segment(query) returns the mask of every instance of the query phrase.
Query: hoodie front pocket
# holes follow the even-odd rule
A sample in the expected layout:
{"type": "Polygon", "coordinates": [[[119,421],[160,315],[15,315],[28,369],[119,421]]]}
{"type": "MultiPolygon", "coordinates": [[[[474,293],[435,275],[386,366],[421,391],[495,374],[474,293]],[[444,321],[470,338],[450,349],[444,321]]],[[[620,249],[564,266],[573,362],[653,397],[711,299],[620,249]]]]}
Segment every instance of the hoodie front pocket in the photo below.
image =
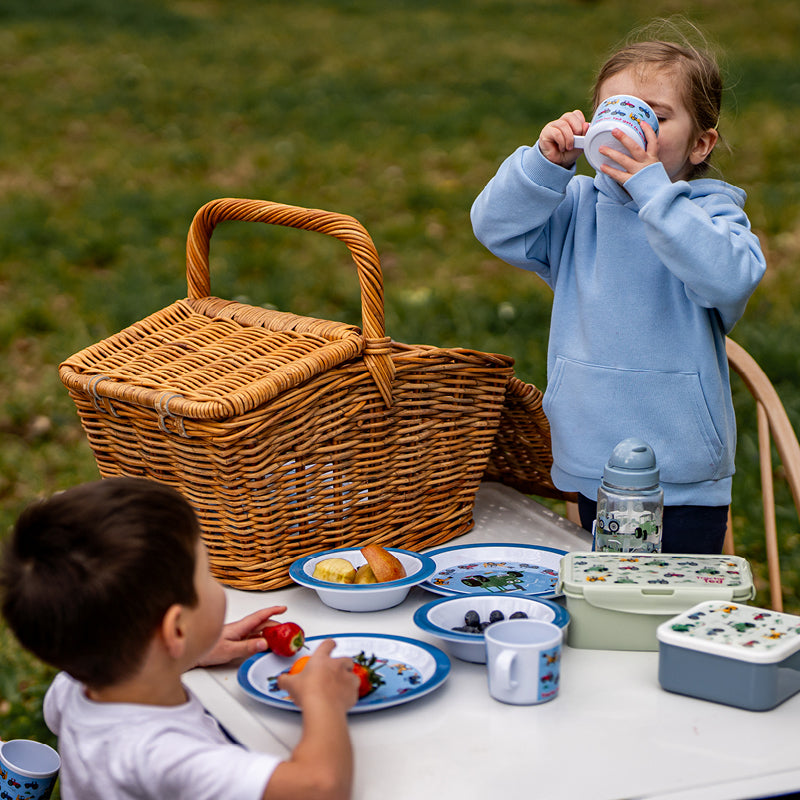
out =
{"type": "Polygon", "coordinates": [[[647,442],[654,449],[662,483],[693,483],[717,479],[725,447],[717,432],[697,373],[623,369],[593,365],[558,356],[543,401],[543,408],[550,422],[553,453],[556,464],[570,474],[595,479],[601,477],[603,467],[616,444],[628,437],[635,436],[647,442]]]}

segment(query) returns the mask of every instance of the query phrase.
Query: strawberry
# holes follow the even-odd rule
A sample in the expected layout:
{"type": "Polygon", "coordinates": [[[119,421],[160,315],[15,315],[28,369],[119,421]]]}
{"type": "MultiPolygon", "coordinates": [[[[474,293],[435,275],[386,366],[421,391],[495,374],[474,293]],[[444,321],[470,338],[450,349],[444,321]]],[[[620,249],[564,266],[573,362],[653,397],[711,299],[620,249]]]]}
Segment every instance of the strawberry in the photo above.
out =
{"type": "Polygon", "coordinates": [[[286,622],[266,627],[262,633],[271,651],[278,656],[291,656],[295,654],[304,646],[305,636],[302,628],[294,622],[286,622]]]}
{"type": "Polygon", "coordinates": [[[354,664],[353,671],[358,677],[360,682],[359,686],[358,695],[360,699],[373,691],[379,686],[384,684],[384,680],[375,670],[376,657],[374,654],[368,659],[362,650],[353,660],[354,664]]]}

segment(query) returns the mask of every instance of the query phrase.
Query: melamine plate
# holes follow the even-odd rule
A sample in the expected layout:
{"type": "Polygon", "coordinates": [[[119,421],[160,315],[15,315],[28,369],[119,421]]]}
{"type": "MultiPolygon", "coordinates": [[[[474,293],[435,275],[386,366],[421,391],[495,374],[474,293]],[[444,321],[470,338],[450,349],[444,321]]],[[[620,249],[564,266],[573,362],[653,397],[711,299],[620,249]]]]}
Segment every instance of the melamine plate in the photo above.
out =
{"type": "Polygon", "coordinates": [[[439,687],[449,675],[451,661],[443,651],[424,642],[410,638],[378,634],[363,634],[343,633],[324,636],[307,637],[306,641],[307,649],[303,649],[291,660],[268,652],[252,656],[240,666],[237,676],[240,687],[253,698],[270,706],[296,711],[300,710],[277,685],[277,677],[288,669],[295,660],[314,651],[323,640],[335,639],[336,647],[331,655],[354,657],[363,651],[368,658],[374,655],[378,658],[377,670],[385,682],[354,705],[348,713],[362,713],[382,709],[416,700],[439,687]]]}
{"type": "Polygon", "coordinates": [[[427,581],[420,584],[422,588],[440,595],[482,594],[489,593],[518,595],[528,597],[553,597],[556,593],[560,561],[567,551],[542,546],[515,544],[488,544],[455,546],[436,549],[425,553],[436,563],[436,570],[427,581]]]}

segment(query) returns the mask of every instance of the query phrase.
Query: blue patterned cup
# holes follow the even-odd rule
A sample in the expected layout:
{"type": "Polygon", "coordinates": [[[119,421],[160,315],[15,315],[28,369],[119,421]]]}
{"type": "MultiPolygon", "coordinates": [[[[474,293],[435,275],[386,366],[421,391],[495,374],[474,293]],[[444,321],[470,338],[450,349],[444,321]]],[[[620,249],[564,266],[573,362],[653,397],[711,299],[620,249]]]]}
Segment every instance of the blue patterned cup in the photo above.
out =
{"type": "Polygon", "coordinates": [[[602,145],[629,155],[627,148],[612,135],[615,129],[621,130],[646,149],[647,142],[642,126],[642,122],[648,123],[657,134],[659,129],[659,125],[655,112],[645,101],[630,95],[614,95],[601,102],[596,110],[589,128],[584,136],[575,136],[575,148],[583,149],[586,159],[595,170],[600,171],[600,166],[604,164],[618,169],[620,165],[598,151],[602,145]]]}
{"type": "Polygon", "coordinates": [[[518,705],[538,704],[554,699],[558,693],[560,682],[560,666],[563,634],[561,628],[550,622],[531,619],[510,619],[494,623],[486,628],[484,632],[486,647],[489,691],[492,697],[501,702],[518,705]]]}
{"type": "Polygon", "coordinates": [[[18,800],[47,800],[51,795],[60,767],[60,757],[54,749],[45,744],[35,741],[18,739],[0,743],[0,797],[18,800]]]}

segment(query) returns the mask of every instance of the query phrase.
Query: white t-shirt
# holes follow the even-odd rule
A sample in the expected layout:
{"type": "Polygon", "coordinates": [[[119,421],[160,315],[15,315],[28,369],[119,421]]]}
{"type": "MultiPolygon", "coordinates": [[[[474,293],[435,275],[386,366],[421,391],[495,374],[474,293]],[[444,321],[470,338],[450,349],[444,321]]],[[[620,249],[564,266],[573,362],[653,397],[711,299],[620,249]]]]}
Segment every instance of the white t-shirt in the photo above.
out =
{"type": "Polygon", "coordinates": [[[251,752],[230,741],[199,701],[187,689],[188,701],[180,706],[155,706],[136,704],[94,702],[86,697],[83,685],[62,672],[57,675],[45,696],[44,711],[46,724],[59,739],[58,748],[61,757],[60,788],[63,800],[166,800],[201,800],[215,798],[260,799],[273,772],[282,759],[276,755],[251,752]]]}

